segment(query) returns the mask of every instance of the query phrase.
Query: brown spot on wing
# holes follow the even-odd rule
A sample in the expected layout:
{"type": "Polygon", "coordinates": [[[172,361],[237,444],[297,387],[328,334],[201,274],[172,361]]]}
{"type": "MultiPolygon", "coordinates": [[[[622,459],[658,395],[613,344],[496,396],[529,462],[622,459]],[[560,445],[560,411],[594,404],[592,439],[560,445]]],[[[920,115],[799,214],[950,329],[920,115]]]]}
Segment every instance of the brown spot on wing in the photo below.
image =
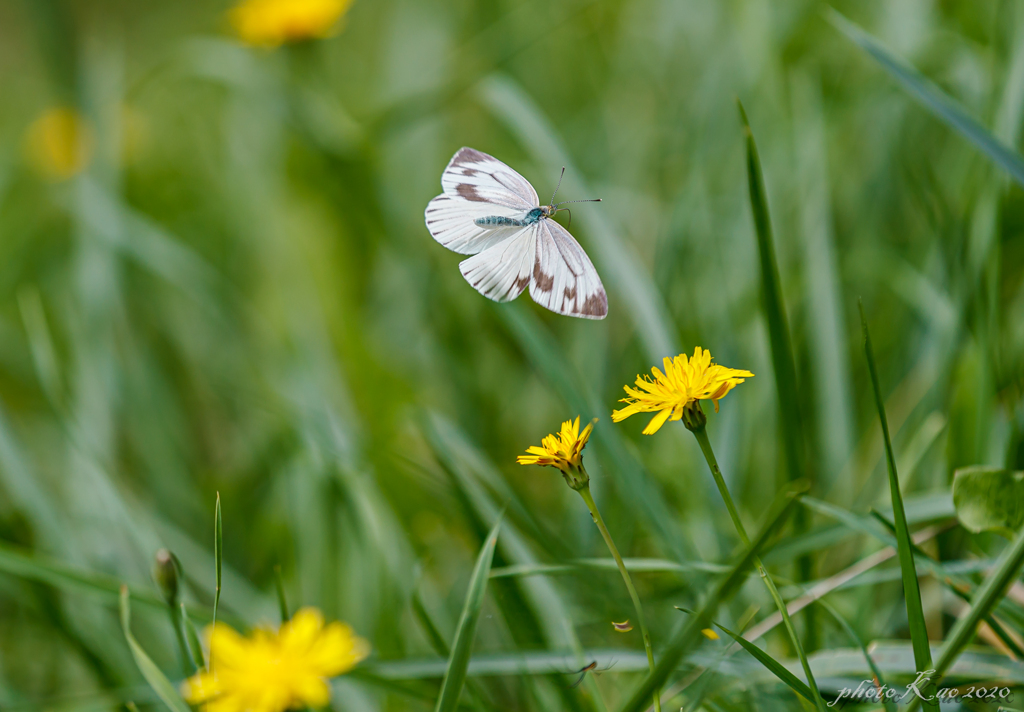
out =
{"type": "Polygon", "coordinates": [[[530,281],[530,276],[524,276],[516,279],[515,286],[518,292],[522,292],[528,285],[530,281]]]}
{"type": "Polygon", "coordinates": [[[550,292],[553,287],[553,276],[545,274],[541,269],[539,261],[534,262],[533,277],[538,289],[544,292],[550,292]]]}
{"type": "Polygon", "coordinates": [[[489,202],[477,193],[476,189],[473,185],[467,184],[459,184],[456,188],[456,192],[462,197],[467,200],[475,202],[489,202]]]}
{"type": "Polygon", "coordinates": [[[452,160],[452,165],[457,166],[466,163],[477,163],[495,159],[488,155],[471,148],[465,147],[458,151],[452,160]]]}
{"type": "Polygon", "coordinates": [[[586,315],[602,317],[607,315],[607,294],[602,290],[590,296],[589,296],[580,309],[579,312],[586,315]]]}
{"type": "Polygon", "coordinates": [[[568,287],[564,287],[564,298],[568,300],[575,300],[577,295],[577,289],[575,285],[573,285],[572,290],[568,287]]]}

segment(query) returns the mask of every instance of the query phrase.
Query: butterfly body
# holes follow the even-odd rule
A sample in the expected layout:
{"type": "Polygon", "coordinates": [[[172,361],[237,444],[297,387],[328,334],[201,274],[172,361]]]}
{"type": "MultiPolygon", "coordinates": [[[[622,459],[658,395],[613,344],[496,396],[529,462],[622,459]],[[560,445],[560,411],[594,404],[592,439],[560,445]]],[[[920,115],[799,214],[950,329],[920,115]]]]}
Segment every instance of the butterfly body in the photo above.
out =
{"type": "Polygon", "coordinates": [[[460,263],[460,271],[469,283],[486,297],[499,302],[514,300],[528,287],[535,302],[557,313],[591,319],[603,319],[607,313],[607,297],[600,279],[587,255],[568,231],[551,218],[559,209],[557,205],[540,205],[536,192],[527,180],[505,164],[488,155],[470,148],[463,148],[455,154],[442,175],[443,193],[429,202],[425,212],[426,226],[435,239],[450,250],[472,256],[460,263]]]}

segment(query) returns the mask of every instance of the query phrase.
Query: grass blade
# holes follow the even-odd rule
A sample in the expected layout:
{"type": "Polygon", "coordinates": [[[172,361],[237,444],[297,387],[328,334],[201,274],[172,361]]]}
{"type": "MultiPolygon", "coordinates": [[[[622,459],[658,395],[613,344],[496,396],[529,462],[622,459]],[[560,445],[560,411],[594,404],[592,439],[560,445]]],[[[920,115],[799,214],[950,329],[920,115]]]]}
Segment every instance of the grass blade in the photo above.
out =
{"type": "Polygon", "coordinates": [[[810,688],[785,667],[766,652],[741,636],[718,623],[713,623],[731,637],[753,657],[795,692],[811,703],[815,705],[815,697],[810,688]]]}
{"type": "Polygon", "coordinates": [[[903,585],[911,639],[917,666],[920,672],[932,669],[932,661],[911,540],[902,499],[893,451],[866,318],[862,302],[858,301],[866,356],[873,392],[882,431],[891,493],[898,556],[902,573],[903,585]]]}
{"type": "Polygon", "coordinates": [[[875,38],[834,10],[827,11],[827,19],[841,32],[867,52],[914,98],[938,118],[966,138],[998,165],[1008,172],[1018,184],[1024,185],[1024,159],[999,139],[929,79],[891,53],[875,38]]]}
{"type": "MultiPolygon", "coordinates": [[[[840,615],[838,611],[823,599],[819,599],[815,602],[826,610],[840,626],[851,640],[859,647],[879,689],[884,689],[884,680],[882,674],[864,643],[844,617],[840,615]]],[[[896,712],[896,706],[886,698],[882,703],[886,712],[896,712]]]]}
{"type": "Polygon", "coordinates": [[[132,635],[130,625],[130,598],[127,585],[120,588],[120,615],[122,628],[133,657],[143,676],[159,697],[172,712],[191,712],[189,707],[180,696],[170,681],[150,658],[132,635]]]}
{"type": "Polygon", "coordinates": [[[278,603],[280,617],[282,624],[290,619],[282,572],[280,565],[275,565],[274,570],[274,575],[275,587],[278,603]]]}
{"type": "MultiPolygon", "coordinates": [[[[950,668],[974,634],[979,623],[986,618],[997,604],[1007,588],[1016,578],[1024,562],[1024,534],[1019,532],[1014,542],[1004,554],[998,567],[982,584],[975,593],[969,613],[958,620],[948,635],[934,667],[935,671],[934,679],[938,679],[950,668]]],[[[907,712],[912,712],[919,706],[916,698],[907,712]]]]}
{"type": "Polygon", "coordinates": [[[481,613],[487,584],[501,522],[499,518],[487,538],[478,556],[470,582],[462,613],[458,624],[442,686],[435,708],[435,712],[452,712],[458,708],[458,703],[466,677],[476,629],[481,613]]]}
{"type": "Polygon", "coordinates": [[[787,517],[798,497],[798,493],[787,493],[766,519],[765,524],[741,557],[733,566],[728,575],[722,578],[710,593],[705,603],[660,655],[660,659],[655,668],[633,692],[618,712],[640,712],[646,709],[654,690],[663,687],[668,677],[685,657],[696,650],[703,638],[701,631],[708,627],[715,612],[720,604],[732,595],[746,579],[748,571],[775,530],[787,517]]]}
{"type": "Polygon", "coordinates": [[[214,547],[215,569],[215,585],[212,622],[216,626],[218,608],[222,582],[223,542],[223,529],[222,522],[221,499],[218,491],[216,495],[215,514],[215,538],[214,547]]]}
{"type": "Polygon", "coordinates": [[[180,612],[180,619],[191,658],[197,670],[201,670],[206,667],[202,647],[198,633],[188,614],[185,604],[183,602],[179,604],[180,612]]]}

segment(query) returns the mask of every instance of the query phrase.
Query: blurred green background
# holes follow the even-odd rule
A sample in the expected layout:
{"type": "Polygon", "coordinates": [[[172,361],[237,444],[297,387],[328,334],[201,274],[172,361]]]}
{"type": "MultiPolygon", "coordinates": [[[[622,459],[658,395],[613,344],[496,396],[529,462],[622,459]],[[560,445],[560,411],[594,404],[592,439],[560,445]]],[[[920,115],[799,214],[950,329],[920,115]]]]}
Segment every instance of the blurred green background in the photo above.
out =
{"type": "MultiPolygon", "coordinates": [[[[213,498],[223,497],[225,572],[222,606],[236,626],[276,620],[273,567],[281,565],[289,603],[315,605],[373,642],[373,663],[435,656],[425,616],[450,643],[476,552],[500,508],[508,507],[495,567],[607,556],[583,506],[554,470],[516,466],[514,457],[570,417],[601,418],[586,454],[595,495],[624,555],[690,562],[724,563],[738,543],[698,448],[677,423],[648,438],[638,417],[612,427],[609,416],[625,385],[667,356],[702,345],[722,364],[756,373],[709,415],[710,438],[750,529],[791,475],[785,466],[736,98],[744,102],[762,155],[799,378],[799,397],[814,497],[860,512],[889,504],[881,442],[860,342],[856,299],[864,297],[911,521],[948,521],[951,472],[972,463],[1024,468],[1024,194],[974,146],[911,99],[878,64],[827,21],[824,2],[749,0],[500,0],[356,0],[336,37],[273,49],[248,48],[233,38],[225,3],[6,0],[0,14],[0,709],[113,709],[127,700],[153,705],[117,625],[115,590],[95,583],[127,581],[137,595],[136,635],[173,680],[185,674],[149,571],[157,548],[168,546],[181,560],[198,626],[213,597],[213,498]],[[556,316],[528,300],[496,305],[476,294],[422,222],[450,155],[465,144],[516,167],[545,197],[566,165],[562,199],[604,198],[573,210],[572,231],[589,253],[609,290],[609,317],[598,323],[556,316]],[[40,117],[56,107],[73,107],[79,159],[55,168],[39,150],[40,117]],[[104,577],[78,586],[46,578],[57,564],[104,577]]],[[[833,6],[915,66],[1012,147],[1018,145],[1024,104],[1024,10],[1009,0],[836,2],[833,6]]],[[[584,569],[558,575],[494,579],[474,650],[482,654],[583,648],[612,650],[621,662],[596,678],[609,706],[620,700],[644,668],[639,635],[611,630],[633,612],[616,571],[584,569]]],[[[486,709],[594,709],[593,688],[568,689],[572,676],[481,677],[475,699],[486,709]]],[[[865,642],[908,637],[898,572],[830,597],[865,642]]],[[[831,575],[879,547],[821,517],[806,537],[765,557],[782,584],[797,577],[795,557],[811,552],[814,579],[831,575]]],[[[658,649],[708,588],[711,574],[700,568],[636,575],[658,649]]],[[[353,674],[337,684],[338,710],[431,709],[439,679],[398,672],[391,686],[353,674]]],[[[709,683],[705,709],[798,709],[796,698],[744,658],[709,683]]],[[[952,528],[927,545],[949,561],[984,555],[993,542],[952,528]]],[[[926,578],[923,599],[934,641],[949,627],[956,602],[926,578]]],[[[768,615],[772,602],[754,581],[719,616],[724,622],[768,615]]],[[[830,618],[797,618],[812,650],[852,646],[830,618]]],[[[781,658],[793,655],[777,630],[766,641],[781,658]]]]}

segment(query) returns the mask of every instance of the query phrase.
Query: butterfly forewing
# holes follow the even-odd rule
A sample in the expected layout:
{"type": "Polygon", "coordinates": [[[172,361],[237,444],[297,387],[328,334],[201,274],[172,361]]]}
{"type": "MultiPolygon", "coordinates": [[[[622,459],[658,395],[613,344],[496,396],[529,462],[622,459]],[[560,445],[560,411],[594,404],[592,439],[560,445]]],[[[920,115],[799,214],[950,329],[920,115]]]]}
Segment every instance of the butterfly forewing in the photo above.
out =
{"type": "Polygon", "coordinates": [[[511,168],[491,156],[470,148],[462,148],[455,154],[442,175],[442,184],[445,194],[462,198],[471,203],[486,203],[510,208],[521,211],[526,211],[539,206],[539,199],[536,192],[528,181],[511,168]]]}

